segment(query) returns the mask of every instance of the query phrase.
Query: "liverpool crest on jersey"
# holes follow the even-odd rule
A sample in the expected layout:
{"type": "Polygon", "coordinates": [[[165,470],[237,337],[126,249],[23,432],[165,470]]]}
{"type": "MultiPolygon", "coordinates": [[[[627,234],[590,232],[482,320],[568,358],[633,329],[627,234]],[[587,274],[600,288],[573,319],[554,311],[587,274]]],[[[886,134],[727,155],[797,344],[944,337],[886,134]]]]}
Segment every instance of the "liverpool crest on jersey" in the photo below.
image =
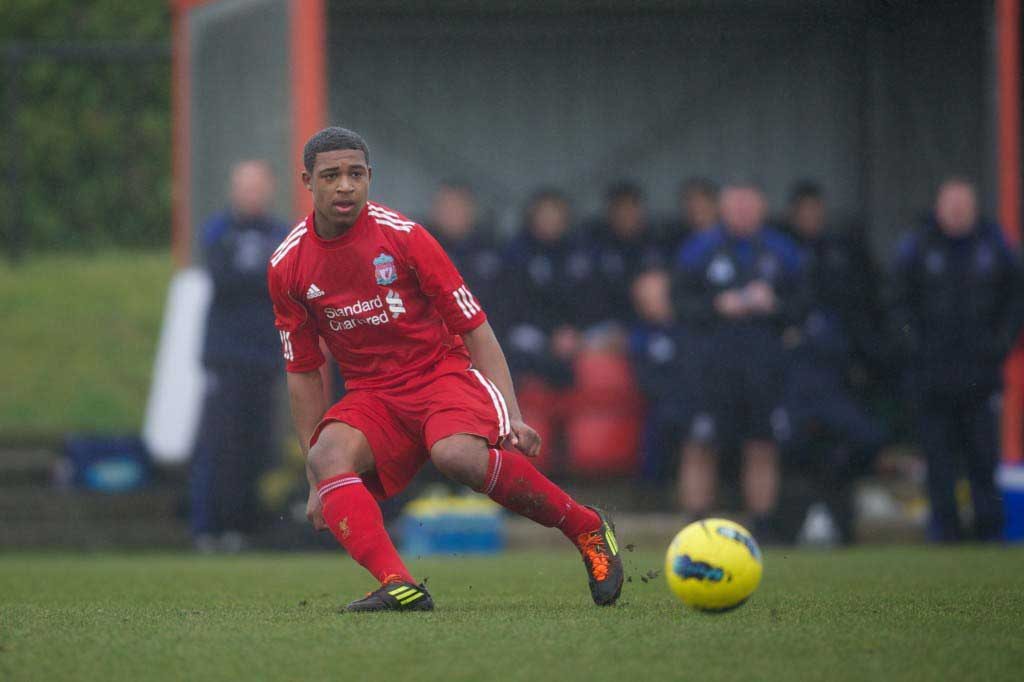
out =
{"type": "Polygon", "coordinates": [[[373,260],[376,283],[383,286],[389,285],[396,281],[397,277],[397,271],[393,257],[385,253],[381,253],[378,257],[373,260]]]}

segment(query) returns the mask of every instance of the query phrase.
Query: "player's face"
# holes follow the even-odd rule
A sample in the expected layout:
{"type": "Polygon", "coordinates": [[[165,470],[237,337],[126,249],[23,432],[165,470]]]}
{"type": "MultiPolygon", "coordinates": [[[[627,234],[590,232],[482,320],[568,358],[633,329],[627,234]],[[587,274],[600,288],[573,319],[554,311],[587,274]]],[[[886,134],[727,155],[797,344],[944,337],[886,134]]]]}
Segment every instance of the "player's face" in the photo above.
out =
{"type": "Polygon", "coordinates": [[[624,238],[632,238],[644,230],[644,211],[642,203],[634,197],[622,197],[613,202],[609,207],[608,214],[610,226],[615,233],[624,238]]]}
{"type": "Polygon", "coordinates": [[[792,210],[792,224],[801,235],[808,238],[814,238],[821,234],[824,228],[826,215],[824,203],[820,198],[807,197],[797,201],[792,210]]]}
{"type": "Polygon", "coordinates": [[[570,218],[568,205],[563,201],[556,199],[545,199],[538,202],[531,211],[529,228],[535,237],[544,242],[553,242],[559,240],[570,228],[570,218]]]}
{"type": "Polygon", "coordinates": [[[944,232],[953,237],[960,237],[971,233],[977,220],[977,202],[975,192],[972,186],[961,182],[948,182],[941,188],[937,198],[935,211],[939,225],[944,232]]]}
{"type": "Polygon", "coordinates": [[[247,218],[256,217],[266,214],[273,199],[274,189],[273,176],[267,163],[253,160],[240,163],[232,170],[230,197],[232,207],[237,214],[247,218]]]}
{"type": "Polygon", "coordinates": [[[317,155],[312,174],[304,172],[303,177],[304,182],[313,195],[313,200],[318,219],[325,220],[337,229],[345,229],[352,226],[356,221],[366,203],[372,172],[362,151],[345,149],[323,152],[317,155]]]}
{"type": "Polygon", "coordinates": [[[766,211],[765,202],[759,190],[748,187],[727,187],[721,194],[720,209],[722,220],[729,232],[739,237],[747,237],[756,233],[763,223],[766,211]]]}
{"type": "Polygon", "coordinates": [[[703,230],[714,226],[718,219],[718,207],[716,198],[701,191],[689,191],[684,193],[682,200],[684,220],[692,229],[703,230]]]}

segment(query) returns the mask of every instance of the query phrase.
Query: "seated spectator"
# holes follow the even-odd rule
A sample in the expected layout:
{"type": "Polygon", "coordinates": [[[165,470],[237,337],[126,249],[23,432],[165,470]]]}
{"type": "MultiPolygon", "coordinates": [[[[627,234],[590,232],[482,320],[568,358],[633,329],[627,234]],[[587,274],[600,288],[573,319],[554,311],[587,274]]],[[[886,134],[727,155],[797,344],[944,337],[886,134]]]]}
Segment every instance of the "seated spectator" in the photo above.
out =
{"type": "Polygon", "coordinates": [[[526,416],[545,439],[545,450],[558,449],[559,425],[566,402],[564,393],[573,383],[573,361],[582,344],[581,328],[586,318],[580,313],[594,296],[588,285],[592,274],[590,254],[586,246],[572,234],[571,210],[567,199],[559,190],[543,189],[532,197],[525,212],[524,230],[507,245],[504,258],[505,274],[502,287],[507,312],[503,343],[510,367],[516,378],[521,408],[526,416]]]}
{"type": "Polygon", "coordinates": [[[692,392],[697,376],[695,339],[677,321],[670,294],[671,282],[669,272],[663,269],[652,269],[640,274],[633,282],[632,295],[637,320],[630,330],[630,354],[637,380],[647,404],[647,419],[642,449],[641,476],[652,483],[671,480],[676,474],[676,455],[683,438],[683,432],[692,414],[693,397],[692,392]]]}
{"type": "Polygon", "coordinates": [[[748,181],[725,186],[720,197],[721,225],[690,238],[680,250],[673,289],[674,301],[681,321],[703,337],[700,346],[704,351],[697,400],[682,458],[680,487],[682,508],[696,517],[708,514],[715,501],[717,474],[716,453],[733,438],[743,453],[741,483],[747,508],[753,518],[754,533],[770,541],[780,537],[775,518],[779,488],[778,441],[787,435],[787,417],[781,401],[784,376],[783,331],[802,321],[806,293],[799,251],[791,239],[765,225],[766,205],[760,188],[748,181]]]}
{"type": "Polygon", "coordinates": [[[504,259],[506,276],[502,287],[508,308],[505,345],[512,371],[537,377],[557,386],[568,386],[572,381],[571,360],[578,348],[583,317],[581,313],[591,295],[586,285],[591,275],[591,261],[587,249],[571,232],[571,212],[567,198],[557,190],[546,189],[534,194],[527,207],[524,229],[507,247],[504,259]]]}
{"type": "Polygon", "coordinates": [[[799,341],[789,357],[786,402],[791,428],[791,438],[787,445],[792,461],[820,476],[821,501],[830,509],[843,542],[852,540],[853,510],[851,496],[854,477],[863,473],[885,440],[884,429],[854,397],[851,387],[866,374],[855,367],[859,358],[877,357],[881,344],[877,321],[882,317],[874,284],[879,281],[868,253],[860,242],[827,228],[827,214],[823,191],[816,183],[802,182],[793,187],[788,209],[789,229],[804,251],[810,289],[810,304],[799,341]]]}
{"type": "Polygon", "coordinates": [[[630,288],[634,278],[641,272],[651,268],[667,266],[671,258],[670,246],[654,230],[650,224],[642,191],[634,183],[620,182],[607,189],[605,216],[592,226],[594,269],[593,290],[602,292],[600,296],[591,297],[585,314],[590,323],[614,322],[627,327],[633,320],[630,288]]]}
{"type": "Polygon", "coordinates": [[[666,245],[671,256],[674,257],[682,243],[695,234],[710,229],[718,223],[718,187],[712,180],[703,177],[695,176],[684,181],[679,187],[677,195],[677,212],[666,220],[661,229],[661,241],[666,245]]]}
{"type": "Polygon", "coordinates": [[[803,181],[792,187],[786,220],[789,233],[803,247],[808,260],[809,280],[815,298],[839,317],[852,346],[853,360],[860,365],[860,373],[867,372],[884,361],[887,344],[877,322],[884,313],[878,284],[882,279],[861,232],[848,230],[844,232],[829,225],[824,190],[815,182],[803,181]]]}
{"type": "Polygon", "coordinates": [[[969,180],[954,178],[944,181],[937,193],[933,215],[899,244],[895,263],[893,325],[907,369],[908,396],[917,407],[918,439],[928,464],[927,483],[932,515],[929,536],[932,540],[947,542],[963,538],[954,490],[962,460],[970,485],[974,519],[974,538],[985,542],[1001,538],[1004,512],[994,478],[1000,450],[999,427],[1003,364],[1021,330],[1024,299],[1021,267],[1017,255],[1005,242],[1000,227],[979,217],[975,187],[969,180]]]}
{"type": "Polygon", "coordinates": [[[700,177],[693,177],[688,179],[682,184],[679,194],[679,198],[681,222],[681,234],[688,236],[714,228],[718,221],[718,186],[708,178],[700,177]]]}
{"type": "Polygon", "coordinates": [[[430,217],[426,224],[460,271],[471,291],[484,305],[493,326],[500,332],[500,324],[504,317],[502,307],[503,297],[498,289],[502,272],[502,259],[492,230],[480,222],[480,213],[475,195],[470,185],[450,180],[439,187],[433,198],[430,217]]]}

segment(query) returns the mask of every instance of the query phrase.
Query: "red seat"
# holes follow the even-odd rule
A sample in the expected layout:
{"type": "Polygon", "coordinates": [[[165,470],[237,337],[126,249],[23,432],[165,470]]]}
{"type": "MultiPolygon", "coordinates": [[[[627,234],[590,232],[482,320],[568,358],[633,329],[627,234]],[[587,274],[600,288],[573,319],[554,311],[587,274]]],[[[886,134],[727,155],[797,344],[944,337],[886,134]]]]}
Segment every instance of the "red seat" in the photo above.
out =
{"type": "Polygon", "coordinates": [[[586,394],[588,398],[603,400],[610,397],[614,402],[617,394],[637,392],[637,384],[628,358],[621,354],[607,351],[585,351],[578,356],[575,363],[575,385],[577,392],[586,394]]]}
{"type": "Polygon", "coordinates": [[[596,413],[576,415],[568,424],[567,431],[569,446],[569,468],[572,473],[584,476],[631,476],[637,472],[641,427],[641,419],[637,416],[596,413]]]}
{"type": "Polygon", "coordinates": [[[586,351],[578,357],[575,366],[575,389],[567,417],[568,462],[570,473],[587,476],[628,476],[636,473],[642,426],[643,401],[629,361],[624,355],[606,351],[586,351]]]}
{"type": "Polygon", "coordinates": [[[540,379],[530,377],[521,381],[517,387],[517,397],[524,421],[537,431],[542,440],[541,454],[532,461],[539,470],[548,473],[552,471],[553,451],[557,444],[558,426],[564,416],[566,397],[565,392],[554,389],[540,379]]]}

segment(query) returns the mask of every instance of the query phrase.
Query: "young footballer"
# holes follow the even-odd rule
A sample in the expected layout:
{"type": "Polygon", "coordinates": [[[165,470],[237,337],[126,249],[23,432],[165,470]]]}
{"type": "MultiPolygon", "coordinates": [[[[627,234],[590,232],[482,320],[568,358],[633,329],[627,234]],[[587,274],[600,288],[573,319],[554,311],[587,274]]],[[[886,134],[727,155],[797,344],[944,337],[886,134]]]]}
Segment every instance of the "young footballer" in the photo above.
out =
{"type": "Polygon", "coordinates": [[[381,587],[347,606],[348,611],[433,610],[434,603],[425,586],[412,576],[384,528],[378,502],[402,491],[429,457],[443,475],[485,494],[506,508],[547,527],[557,527],[581,552],[595,604],[613,605],[622,589],[623,571],[612,524],[601,511],[580,504],[540,473],[529,461],[542,447],[538,434],[522,420],[505,357],[482,308],[436,240],[423,227],[391,209],[367,200],[372,176],[368,146],[356,132],[332,126],[315,134],[305,145],[302,178],[313,199],[313,211],[295,227],[269,259],[268,282],[285,361],[294,424],[307,459],[310,494],[306,514],[317,529],[328,529],[349,554],[378,580],[381,587]],[[321,338],[343,372],[347,394],[336,404],[328,407],[320,376],[321,338]]]}

